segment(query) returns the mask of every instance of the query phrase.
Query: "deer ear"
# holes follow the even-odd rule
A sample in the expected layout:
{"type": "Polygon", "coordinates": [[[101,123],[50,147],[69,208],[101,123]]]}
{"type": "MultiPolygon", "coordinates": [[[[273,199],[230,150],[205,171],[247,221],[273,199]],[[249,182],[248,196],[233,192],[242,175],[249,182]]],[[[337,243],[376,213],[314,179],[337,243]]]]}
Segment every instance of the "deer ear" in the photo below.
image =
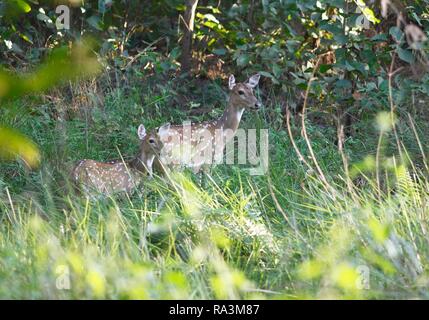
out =
{"type": "Polygon", "coordinates": [[[236,81],[234,75],[231,75],[229,78],[229,89],[231,90],[235,87],[236,83],[236,81]]]}
{"type": "Polygon", "coordinates": [[[258,85],[260,78],[260,74],[257,74],[253,75],[253,76],[249,78],[248,83],[252,88],[254,88],[258,85]]]}
{"type": "Polygon", "coordinates": [[[138,129],[138,136],[140,140],[143,140],[145,138],[146,134],[146,130],[143,124],[141,124],[138,129]]]}
{"type": "Polygon", "coordinates": [[[164,125],[158,129],[158,133],[160,136],[164,136],[164,135],[168,134],[168,132],[170,129],[171,124],[169,123],[168,123],[164,125]]]}

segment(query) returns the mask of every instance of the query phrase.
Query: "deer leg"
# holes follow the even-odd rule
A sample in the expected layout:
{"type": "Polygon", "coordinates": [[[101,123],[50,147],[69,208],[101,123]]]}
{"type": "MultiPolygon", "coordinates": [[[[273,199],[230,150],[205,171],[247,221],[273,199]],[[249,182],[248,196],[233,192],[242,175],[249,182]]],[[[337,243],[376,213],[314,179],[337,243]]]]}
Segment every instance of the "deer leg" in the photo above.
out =
{"type": "Polygon", "coordinates": [[[200,187],[204,189],[206,185],[206,181],[204,172],[202,171],[200,171],[198,177],[198,183],[200,187]]]}
{"type": "Polygon", "coordinates": [[[207,185],[207,177],[210,173],[210,166],[206,165],[204,165],[200,168],[199,172],[200,176],[199,184],[201,188],[205,189],[207,185]]]}

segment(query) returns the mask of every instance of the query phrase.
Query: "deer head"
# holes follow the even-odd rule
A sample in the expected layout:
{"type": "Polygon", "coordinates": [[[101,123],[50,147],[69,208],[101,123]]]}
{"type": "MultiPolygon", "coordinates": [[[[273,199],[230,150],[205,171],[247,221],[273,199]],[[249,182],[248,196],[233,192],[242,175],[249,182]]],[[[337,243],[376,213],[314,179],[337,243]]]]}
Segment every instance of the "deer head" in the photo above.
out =
{"type": "MultiPolygon", "coordinates": [[[[170,128],[170,124],[169,123],[165,125],[148,133],[147,132],[145,127],[142,123],[138,129],[138,136],[141,142],[140,145],[140,150],[137,159],[138,163],[142,164],[147,171],[151,174],[152,172],[152,164],[155,157],[160,155],[162,149],[164,145],[161,139],[162,136],[166,134],[170,128]]],[[[138,166],[140,170],[144,168],[138,166]]]]}
{"type": "Polygon", "coordinates": [[[243,108],[253,110],[257,110],[261,108],[261,104],[258,100],[254,95],[253,90],[258,84],[260,79],[260,74],[256,74],[251,77],[244,83],[236,83],[234,75],[231,75],[229,79],[229,88],[231,92],[230,95],[230,102],[229,100],[230,105],[234,106],[238,108],[243,108]]]}

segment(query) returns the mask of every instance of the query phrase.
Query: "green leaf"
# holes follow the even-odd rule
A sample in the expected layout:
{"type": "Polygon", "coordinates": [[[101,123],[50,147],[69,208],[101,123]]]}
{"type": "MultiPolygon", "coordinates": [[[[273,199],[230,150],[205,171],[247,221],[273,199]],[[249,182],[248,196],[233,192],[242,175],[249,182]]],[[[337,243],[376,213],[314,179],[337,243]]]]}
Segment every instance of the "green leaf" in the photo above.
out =
{"type": "Polygon", "coordinates": [[[40,153],[38,148],[32,141],[22,134],[15,130],[10,128],[0,127],[0,159],[3,161],[14,161],[19,159],[23,161],[29,168],[37,168],[40,164],[40,153]]]}
{"type": "Polygon", "coordinates": [[[331,69],[332,67],[332,65],[322,64],[321,64],[319,68],[320,73],[324,74],[325,73],[331,69]]]}
{"type": "Polygon", "coordinates": [[[401,28],[396,27],[392,27],[391,29],[390,27],[389,33],[394,39],[397,42],[401,42],[401,41],[403,37],[403,32],[399,29],[401,28]]]}
{"type": "Polygon", "coordinates": [[[15,3],[18,8],[25,13],[27,13],[31,11],[31,7],[26,1],[20,0],[14,0],[15,3]]]}
{"type": "Polygon", "coordinates": [[[237,65],[241,67],[246,66],[249,64],[250,60],[250,55],[248,54],[240,54],[237,59],[237,65]]]}
{"type": "Polygon", "coordinates": [[[415,57],[411,51],[398,47],[397,50],[398,55],[400,59],[410,64],[413,64],[415,61],[415,57]]]}
{"type": "Polygon", "coordinates": [[[262,71],[260,71],[259,74],[264,77],[270,78],[274,84],[279,84],[279,82],[275,76],[268,72],[262,71]]]}
{"type": "Polygon", "coordinates": [[[173,59],[178,59],[181,53],[181,51],[180,47],[175,47],[170,53],[170,57],[173,59]]]}
{"type": "Polygon", "coordinates": [[[224,48],[219,48],[221,49],[217,49],[213,50],[213,53],[217,55],[225,55],[227,52],[228,51],[224,48]]]}
{"type": "Polygon", "coordinates": [[[375,15],[374,11],[367,6],[363,0],[355,0],[355,2],[358,6],[358,7],[365,17],[367,19],[371,22],[375,24],[381,23],[380,22],[380,21],[375,15]]]}
{"type": "Polygon", "coordinates": [[[334,40],[338,43],[337,44],[341,46],[347,44],[349,40],[348,37],[343,34],[335,34],[334,36],[334,40]]]}
{"type": "Polygon", "coordinates": [[[372,37],[371,40],[374,41],[387,41],[387,35],[385,33],[382,33],[378,34],[372,37]]]}
{"type": "Polygon", "coordinates": [[[351,81],[344,79],[337,81],[335,84],[336,87],[342,89],[348,89],[352,87],[352,85],[351,81]]]}
{"type": "Polygon", "coordinates": [[[100,31],[103,31],[101,21],[99,16],[93,15],[87,19],[88,24],[94,28],[100,31]]]}

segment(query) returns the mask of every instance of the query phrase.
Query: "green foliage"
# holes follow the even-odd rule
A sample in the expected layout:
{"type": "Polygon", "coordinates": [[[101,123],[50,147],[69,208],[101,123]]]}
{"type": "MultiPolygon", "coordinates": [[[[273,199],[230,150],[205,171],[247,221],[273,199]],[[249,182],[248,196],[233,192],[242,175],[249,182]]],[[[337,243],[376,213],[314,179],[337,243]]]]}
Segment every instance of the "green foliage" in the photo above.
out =
{"type": "MultiPolygon", "coordinates": [[[[356,299],[369,298],[427,298],[428,265],[426,204],[428,196],[427,142],[418,138],[429,131],[425,109],[429,92],[426,75],[412,80],[400,70],[417,70],[427,48],[410,45],[404,27],[398,28],[394,14],[382,18],[379,8],[367,1],[288,1],[222,1],[216,6],[201,2],[196,14],[193,51],[198,78],[179,77],[184,3],[178,0],[153,1],[149,7],[144,1],[73,1],[71,30],[59,30],[56,23],[55,1],[14,0],[0,3],[0,158],[9,162],[18,159],[38,171],[27,171],[15,163],[1,163],[0,177],[0,296],[6,298],[191,299],[316,298],[356,299]],[[224,78],[230,72],[241,78],[258,71],[264,78],[259,94],[265,105],[259,114],[246,113],[242,128],[269,127],[270,167],[267,176],[253,177],[240,165],[215,167],[207,188],[199,188],[192,173],[173,174],[171,180],[158,178],[145,182],[144,191],[128,196],[90,200],[70,192],[67,177],[72,163],[85,157],[104,161],[133,155],[137,150],[136,127],[143,122],[150,130],[168,121],[179,123],[185,119],[200,121],[219,116],[225,103],[224,82],[206,81],[212,59],[220,66],[212,78],[224,78]],[[299,112],[300,93],[309,90],[305,124],[310,141],[303,138],[299,120],[293,117],[290,132],[296,139],[293,147],[285,123],[285,107],[296,107],[299,112]],[[340,128],[346,114],[356,121],[347,125],[353,132],[342,139],[340,128]],[[99,39],[97,44],[80,40],[87,35],[99,39]],[[71,289],[63,289],[69,280],[71,289]],[[294,147],[303,154],[297,157],[294,147]]],[[[424,30],[429,26],[427,17],[428,1],[408,2],[407,17],[424,30]]]]}

